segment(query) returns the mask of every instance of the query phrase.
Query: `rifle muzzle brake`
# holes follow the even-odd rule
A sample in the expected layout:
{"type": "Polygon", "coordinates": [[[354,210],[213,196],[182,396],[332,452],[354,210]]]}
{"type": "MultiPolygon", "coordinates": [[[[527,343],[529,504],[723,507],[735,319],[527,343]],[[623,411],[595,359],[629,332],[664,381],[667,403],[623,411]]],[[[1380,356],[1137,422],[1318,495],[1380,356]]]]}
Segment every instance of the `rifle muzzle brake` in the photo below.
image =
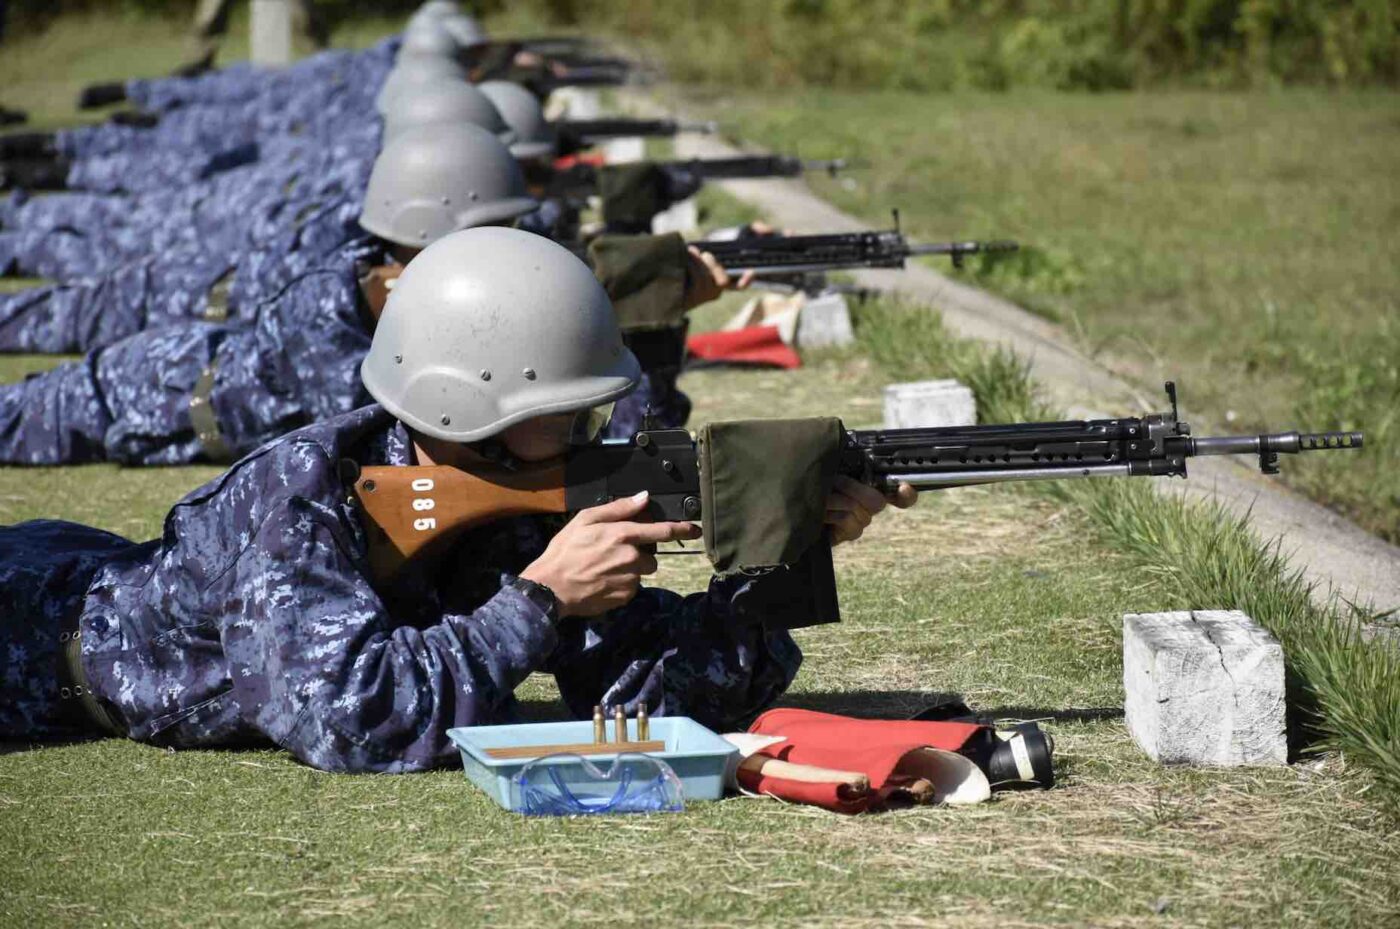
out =
{"type": "Polygon", "coordinates": [[[1258,454],[1261,472],[1268,474],[1278,473],[1278,455],[1322,450],[1357,449],[1363,447],[1364,433],[1357,431],[1314,433],[1294,432],[1232,437],[1202,437],[1189,439],[1192,455],[1207,455],[1258,454]]]}
{"type": "Polygon", "coordinates": [[[1364,433],[1352,431],[1347,432],[1307,433],[1290,432],[1252,436],[1200,437],[1191,439],[1193,455],[1222,455],[1260,453],[1282,453],[1291,454],[1307,451],[1362,448],[1364,433]]]}

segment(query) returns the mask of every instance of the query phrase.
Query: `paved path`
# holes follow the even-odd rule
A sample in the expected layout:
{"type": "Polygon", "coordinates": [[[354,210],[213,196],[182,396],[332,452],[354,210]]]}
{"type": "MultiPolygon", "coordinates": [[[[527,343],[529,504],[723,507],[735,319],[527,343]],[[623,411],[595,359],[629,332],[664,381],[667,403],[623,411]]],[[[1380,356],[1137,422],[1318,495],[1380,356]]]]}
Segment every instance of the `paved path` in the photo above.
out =
{"type": "MultiPolygon", "coordinates": [[[[1153,482],[1161,489],[1194,498],[1217,500],[1234,513],[1248,512],[1257,531],[1265,538],[1282,540],[1283,548],[1323,592],[1332,588],[1354,602],[1369,602],[1381,609],[1400,608],[1400,549],[1383,541],[1335,513],[1295,493],[1246,465],[1243,459],[1204,458],[1192,460],[1190,480],[1153,482]]],[[[1075,349],[1061,328],[1009,302],[946,277],[929,268],[912,265],[904,271],[872,270],[854,274],[860,284],[897,292],[939,310],[950,330],[962,336],[1007,346],[1030,363],[1033,374],[1053,403],[1077,417],[1162,409],[1167,401],[1162,394],[1146,395],[1075,349]]],[[[786,180],[722,181],[721,188],[758,208],[768,220],[795,233],[846,231],[871,228],[817,197],[802,182],[786,180]]],[[[677,138],[677,153],[683,157],[733,155],[738,151],[708,136],[688,135],[677,138]]]]}

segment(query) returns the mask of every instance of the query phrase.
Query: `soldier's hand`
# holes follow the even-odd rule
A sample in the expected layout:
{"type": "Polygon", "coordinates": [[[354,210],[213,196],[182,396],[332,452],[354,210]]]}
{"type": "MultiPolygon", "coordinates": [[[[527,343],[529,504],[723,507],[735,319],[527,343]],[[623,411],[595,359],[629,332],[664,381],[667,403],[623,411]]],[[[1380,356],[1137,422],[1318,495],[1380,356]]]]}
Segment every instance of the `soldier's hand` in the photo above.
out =
{"type": "Polygon", "coordinates": [[[657,571],[655,548],[659,542],[698,539],[701,527],[688,522],[636,522],[648,505],[646,492],[581,511],[551,540],[542,556],[521,572],[520,576],[551,588],[558,600],[560,616],[596,616],[628,603],[638,592],[642,577],[657,571]]]}
{"type": "Polygon", "coordinates": [[[696,246],[688,246],[689,259],[686,270],[687,285],[684,300],[684,309],[688,310],[717,298],[727,289],[742,290],[747,288],[753,280],[752,272],[747,272],[736,281],[710,253],[700,251],[696,246]]]}
{"type": "Polygon", "coordinates": [[[826,503],[825,524],[829,526],[832,544],[857,540],[876,515],[891,504],[899,508],[910,508],[917,501],[918,493],[912,486],[902,482],[893,494],[885,495],[871,487],[845,475],[838,475],[826,503]]]}

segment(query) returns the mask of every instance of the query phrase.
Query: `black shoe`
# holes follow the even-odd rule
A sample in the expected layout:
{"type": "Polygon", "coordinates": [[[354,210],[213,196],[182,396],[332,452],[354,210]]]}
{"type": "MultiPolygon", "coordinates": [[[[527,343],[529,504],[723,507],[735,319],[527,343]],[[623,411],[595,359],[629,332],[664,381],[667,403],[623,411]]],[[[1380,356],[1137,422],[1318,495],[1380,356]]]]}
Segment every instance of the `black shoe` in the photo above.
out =
{"type": "Polygon", "coordinates": [[[0,159],[11,160],[23,160],[50,159],[57,156],[57,151],[54,133],[23,132],[0,136],[0,159]]]}
{"type": "Polygon", "coordinates": [[[209,48],[202,56],[180,65],[170,72],[170,77],[179,78],[192,78],[213,70],[213,63],[217,52],[217,48],[209,48]]]}
{"type": "Polygon", "coordinates": [[[111,82],[113,83],[96,84],[83,88],[79,95],[78,108],[83,109],[93,109],[126,100],[126,90],[124,82],[111,82]]]}
{"type": "Polygon", "coordinates": [[[0,162],[0,189],[20,189],[32,191],[61,191],[67,189],[66,178],[71,166],[69,159],[57,158],[50,160],[20,160],[0,162]]]}
{"type": "Polygon", "coordinates": [[[159,124],[161,117],[157,114],[141,111],[119,111],[114,113],[109,117],[109,121],[115,124],[137,128],[153,128],[159,124]]]}
{"type": "Polygon", "coordinates": [[[28,115],[26,111],[14,109],[0,105],[0,125],[16,125],[25,123],[28,119],[28,115]]]}

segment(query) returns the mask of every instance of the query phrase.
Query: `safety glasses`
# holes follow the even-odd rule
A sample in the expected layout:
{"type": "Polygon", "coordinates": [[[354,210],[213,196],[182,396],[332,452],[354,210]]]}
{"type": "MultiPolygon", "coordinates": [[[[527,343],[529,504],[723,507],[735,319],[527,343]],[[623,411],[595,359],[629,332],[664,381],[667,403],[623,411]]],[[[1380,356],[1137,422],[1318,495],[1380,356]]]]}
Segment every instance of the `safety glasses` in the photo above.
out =
{"type": "Polygon", "coordinates": [[[682,783],[665,761],[635,753],[621,753],[605,772],[580,755],[563,753],[545,756],[529,763],[511,778],[511,808],[531,816],[563,816],[642,813],[679,812],[684,808],[682,783]]]}

